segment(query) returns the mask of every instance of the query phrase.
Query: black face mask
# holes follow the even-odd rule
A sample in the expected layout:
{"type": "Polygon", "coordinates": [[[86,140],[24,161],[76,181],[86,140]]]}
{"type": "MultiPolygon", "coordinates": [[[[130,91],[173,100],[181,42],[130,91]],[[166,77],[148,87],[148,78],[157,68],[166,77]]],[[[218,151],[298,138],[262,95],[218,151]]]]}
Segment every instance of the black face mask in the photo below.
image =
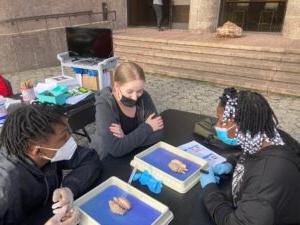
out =
{"type": "Polygon", "coordinates": [[[120,102],[124,105],[128,107],[132,107],[136,106],[137,102],[137,100],[134,100],[129,98],[122,95],[121,100],[120,98],[120,102]]]}

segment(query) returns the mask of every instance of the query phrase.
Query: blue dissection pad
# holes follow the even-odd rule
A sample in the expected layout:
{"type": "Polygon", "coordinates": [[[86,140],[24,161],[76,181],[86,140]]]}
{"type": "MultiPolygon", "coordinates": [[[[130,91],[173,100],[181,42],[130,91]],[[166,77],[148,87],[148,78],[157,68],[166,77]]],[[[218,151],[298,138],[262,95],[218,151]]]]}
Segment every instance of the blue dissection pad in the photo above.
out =
{"type": "Polygon", "coordinates": [[[168,174],[182,181],[186,180],[189,177],[202,167],[201,166],[187,159],[181,157],[169,151],[162,148],[158,148],[153,151],[147,155],[142,158],[142,160],[168,174]],[[168,166],[169,162],[175,159],[179,160],[182,162],[187,166],[188,171],[184,174],[177,173],[172,171],[168,166]]]}
{"type": "Polygon", "coordinates": [[[161,214],[159,211],[146,204],[135,197],[125,192],[117,186],[113,185],[107,188],[103,191],[79,207],[95,220],[102,225],[130,225],[134,224],[143,225],[151,225],[161,214]],[[116,215],[111,212],[109,206],[108,201],[114,198],[112,197],[123,197],[127,198],[130,202],[132,207],[126,214],[122,215],[116,215]]]}

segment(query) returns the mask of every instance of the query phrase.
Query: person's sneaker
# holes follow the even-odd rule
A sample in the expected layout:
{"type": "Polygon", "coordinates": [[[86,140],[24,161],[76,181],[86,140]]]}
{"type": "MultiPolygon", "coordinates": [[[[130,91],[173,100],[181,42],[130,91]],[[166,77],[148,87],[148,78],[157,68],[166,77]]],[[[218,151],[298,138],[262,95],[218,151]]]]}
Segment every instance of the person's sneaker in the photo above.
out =
{"type": "Polygon", "coordinates": [[[159,26],[158,31],[164,31],[164,30],[161,26],[160,28],[159,26]]]}

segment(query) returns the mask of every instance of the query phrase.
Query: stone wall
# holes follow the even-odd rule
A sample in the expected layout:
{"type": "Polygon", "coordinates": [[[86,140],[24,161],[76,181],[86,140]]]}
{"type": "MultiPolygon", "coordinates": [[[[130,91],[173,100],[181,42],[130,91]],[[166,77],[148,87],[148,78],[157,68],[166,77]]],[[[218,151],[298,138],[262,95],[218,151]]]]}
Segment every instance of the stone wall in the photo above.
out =
{"type": "MultiPolygon", "coordinates": [[[[102,21],[102,15],[98,15],[90,17],[85,15],[68,18],[53,18],[46,20],[34,20],[14,23],[0,22],[0,73],[6,73],[16,71],[21,71],[58,65],[58,61],[56,58],[57,53],[62,52],[67,50],[64,27],[69,26],[78,26],[107,27],[116,29],[125,27],[127,23],[126,18],[126,0],[119,1],[111,0],[106,1],[102,0],[63,0],[59,1],[53,0],[45,0],[42,5],[39,0],[26,0],[28,1],[16,0],[12,1],[8,0],[1,0],[0,21],[16,18],[66,13],[72,13],[82,11],[87,11],[102,12],[102,3],[107,2],[108,6],[108,10],[117,10],[117,20],[115,23],[102,21]]],[[[109,19],[113,20],[113,14],[109,14],[109,19]]]]}
{"type": "Polygon", "coordinates": [[[220,0],[191,0],[190,5],[190,11],[189,28],[190,30],[194,30],[202,32],[214,32],[216,29],[218,24],[218,20],[220,7],[220,0]]]}
{"type": "Polygon", "coordinates": [[[117,14],[117,20],[115,24],[114,23],[115,27],[113,28],[118,29],[123,29],[127,27],[127,0],[107,0],[109,10],[116,10],[117,14]]]}
{"type": "Polygon", "coordinates": [[[284,22],[283,31],[284,36],[286,36],[292,39],[300,39],[300,1],[298,0],[289,0],[287,6],[287,8],[284,22]]]}
{"type": "MultiPolygon", "coordinates": [[[[44,29],[40,30],[32,31],[24,33],[17,33],[10,35],[0,35],[0,73],[6,73],[16,71],[22,71],[44,67],[54,66],[60,64],[56,57],[58,53],[67,51],[65,30],[64,26],[59,28],[52,28],[49,30],[44,29]]],[[[111,27],[111,24],[106,22],[101,22],[97,23],[93,23],[93,27],[111,27]]]]}

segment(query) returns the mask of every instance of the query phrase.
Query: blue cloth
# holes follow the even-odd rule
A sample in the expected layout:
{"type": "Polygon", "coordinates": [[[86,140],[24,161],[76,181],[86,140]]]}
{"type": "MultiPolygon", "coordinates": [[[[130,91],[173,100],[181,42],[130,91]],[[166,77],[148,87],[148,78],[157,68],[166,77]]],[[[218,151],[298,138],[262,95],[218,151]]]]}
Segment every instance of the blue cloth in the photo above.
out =
{"type": "Polygon", "coordinates": [[[82,74],[80,75],[84,74],[88,74],[89,72],[89,70],[75,67],[72,67],[73,71],[77,74],[82,74]]]}
{"type": "Polygon", "coordinates": [[[151,192],[157,194],[161,192],[162,186],[162,182],[157,180],[146,170],[144,172],[140,173],[136,173],[133,177],[133,181],[137,181],[138,180],[142,185],[146,185],[151,192]]]}
{"type": "Polygon", "coordinates": [[[232,172],[233,168],[233,167],[229,162],[226,162],[218,164],[213,167],[213,171],[215,175],[219,175],[228,174],[232,172]]]}
{"type": "Polygon", "coordinates": [[[98,76],[98,71],[96,70],[88,70],[88,75],[91,76],[98,76]]]}
{"type": "Polygon", "coordinates": [[[200,183],[202,188],[206,187],[207,185],[211,183],[216,183],[214,184],[218,183],[218,181],[211,167],[209,167],[208,170],[209,174],[201,173],[200,178],[200,183]]]}

